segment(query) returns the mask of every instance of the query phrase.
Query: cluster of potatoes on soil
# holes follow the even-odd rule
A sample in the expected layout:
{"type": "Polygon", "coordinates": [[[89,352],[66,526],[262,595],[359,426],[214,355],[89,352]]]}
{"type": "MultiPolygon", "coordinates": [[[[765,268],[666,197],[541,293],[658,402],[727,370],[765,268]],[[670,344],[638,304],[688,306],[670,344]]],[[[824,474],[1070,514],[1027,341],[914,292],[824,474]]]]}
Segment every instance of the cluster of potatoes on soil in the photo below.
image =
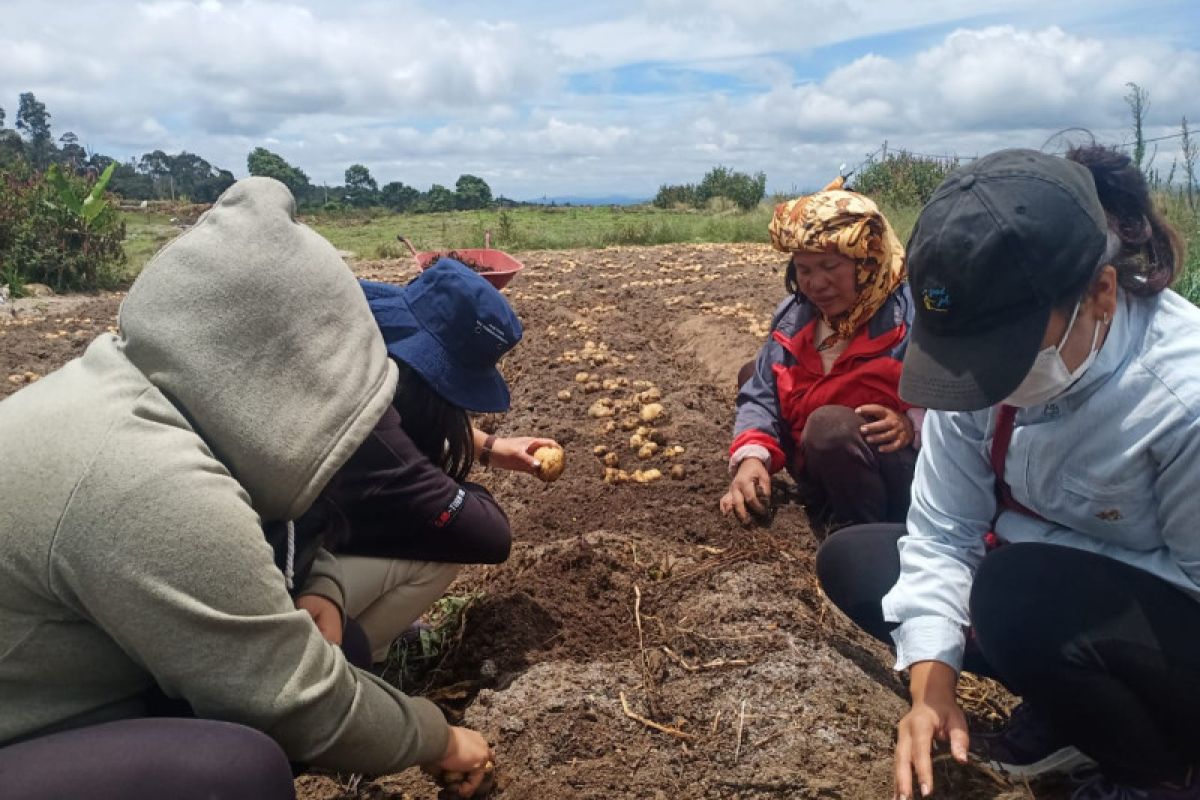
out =
{"type": "Polygon", "coordinates": [[[22,373],[16,373],[12,374],[7,377],[8,382],[17,385],[21,385],[33,383],[39,380],[42,376],[35,372],[29,371],[22,373]]]}
{"type": "Polygon", "coordinates": [[[762,320],[744,302],[737,302],[731,305],[721,305],[711,302],[701,302],[699,308],[704,315],[729,318],[741,323],[745,323],[744,330],[759,339],[765,338],[770,333],[770,319],[762,320]]]}
{"type": "MultiPolygon", "coordinates": [[[[668,465],[660,462],[672,462],[684,453],[684,447],[671,444],[662,426],[668,419],[660,388],[647,380],[631,380],[621,374],[632,357],[619,355],[604,342],[597,343],[589,339],[581,349],[567,350],[557,358],[559,362],[589,368],[576,372],[570,388],[558,391],[559,402],[570,403],[579,398],[587,403],[587,417],[600,423],[599,431],[610,444],[595,444],[592,453],[604,466],[602,477],[605,483],[652,483],[668,476],[681,481],[687,474],[683,464],[675,463],[668,465]],[[631,470],[622,468],[623,456],[630,467],[636,463],[637,467],[631,470]],[[610,369],[610,375],[601,374],[598,369],[610,369]],[[661,469],[652,464],[655,459],[659,460],[661,469]]],[[[538,460],[546,464],[539,451],[538,460]]]]}
{"type": "MultiPolygon", "coordinates": [[[[655,459],[674,460],[686,451],[682,446],[671,445],[667,433],[659,427],[669,418],[662,401],[662,391],[647,380],[631,380],[624,376],[607,377],[583,369],[574,375],[574,388],[558,391],[557,398],[563,402],[571,402],[578,392],[586,396],[597,395],[586,408],[588,417],[600,422],[600,433],[623,437],[629,434],[627,450],[624,445],[596,444],[592,452],[604,465],[603,481],[608,484],[635,483],[652,483],[665,478],[663,470],[648,463],[655,459]],[[632,471],[622,468],[622,452],[636,459],[640,466],[632,471]]],[[[609,366],[619,370],[623,368],[623,360],[604,343],[599,344],[589,340],[580,351],[567,350],[559,360],[564,363],[587,364],[595,368],[609,366]]],[[[667,474],[678,481],[686,476],[685,466],[677,463],[667,468],[667,474]]]]}

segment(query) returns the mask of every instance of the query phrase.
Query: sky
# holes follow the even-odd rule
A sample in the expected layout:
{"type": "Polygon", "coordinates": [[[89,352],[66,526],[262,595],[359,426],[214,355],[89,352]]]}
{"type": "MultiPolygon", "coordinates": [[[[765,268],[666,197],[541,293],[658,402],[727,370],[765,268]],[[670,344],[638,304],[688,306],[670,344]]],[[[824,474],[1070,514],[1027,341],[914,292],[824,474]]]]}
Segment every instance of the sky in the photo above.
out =
{"type": "MultiPolygon", "coordinates": [[[[13,125],[20,92],[31,91],[48,106],[55,135],[71,130],[91,149],[125,160],[155,149],[194,152],[242,177],[250,150],[266,146],[306,171],[314,183],[341,183],[346,166],[362,162],[381,185],[395,179],[422,189],[475,173],[508,198],[651,196],[662,183],[696,182],[714,164],[767,175],[770,193],[813,189],[882,146],[929,154],[977,155],[1008,146],[1043,147],[1055,132],[1079,126],[1107,144],[1131,139],[1126,83],[1135,82],[1150,92],[1147,137],[1177,134],[1183,115],[1200,125],[1200,0],[609,0],[601,2],[354,0],[174,0],[63,2],[4,0],[0,4],[0,105],[13,125]]],[[[1165,174],[1178,154],[1177,138],[1152,144],[1155,165],[1165,174]]]]}

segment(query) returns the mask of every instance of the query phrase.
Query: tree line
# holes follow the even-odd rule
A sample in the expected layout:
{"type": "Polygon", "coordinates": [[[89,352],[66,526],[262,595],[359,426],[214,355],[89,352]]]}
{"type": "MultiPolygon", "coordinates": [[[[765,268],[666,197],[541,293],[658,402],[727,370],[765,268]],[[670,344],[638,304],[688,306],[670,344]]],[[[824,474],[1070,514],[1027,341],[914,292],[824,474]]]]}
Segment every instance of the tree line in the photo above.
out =
{"type": "Polygon", "coordinates": [[[441,184],[433,184],[428,191],[421,191],[400,181],[393,181],[380,186],[367,167],[361,164],[353,164],[344,172],[344,185],[333,187],[313,184],[303,170],[291,164],[278,154],[259,146],[248,155],[247,166],[250,175],[272,177],[286,184],[302,207],[326,209],[384,207],[394,211],[417,213],[490,208],[495,203],[490,186],[481,178],[466,173],[459,177],[453,190],[441,184]]]}
{"type": "MultiPolygon", "coordinates": [[[[56,139],[51,126],[52,115],[31,91],[20,94],[14,128],[5,128],[6,111],[0,106],[0,171],[42,173],[52,165],[77,176],[96,178],[115,163],[107,189],[127,200],[179,200],[197,203],[213,203],[236,179],[231,171],[214,165],[202,157],[184,150],[174,155],[159,149],[122,162],[84,147],[76,133],[67,131],[56,139]]],[[[435,183],[425,192],[396,180],[380,187],[365,165],[353,164],[345,172],[342,186],[313,185],[306,173],[275,153],[258,146],[247,156],[248,173],[276,178],[288,185],[302,210],[381,207],[402,212],[428,212],[488,208],[495,203],[490,186],[482,178],[467,174],[460,176],[453,189],[435,183]]]]}

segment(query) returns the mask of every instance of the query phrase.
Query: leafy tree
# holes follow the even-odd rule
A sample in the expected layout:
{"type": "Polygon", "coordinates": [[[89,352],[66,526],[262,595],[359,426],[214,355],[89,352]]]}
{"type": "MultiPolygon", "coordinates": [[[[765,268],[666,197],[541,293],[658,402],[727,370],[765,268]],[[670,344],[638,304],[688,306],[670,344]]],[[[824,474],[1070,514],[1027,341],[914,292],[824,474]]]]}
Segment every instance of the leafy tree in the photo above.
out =
{"type": "Polygon", "coordinates": [[[410,211],[420,199],[421,193],[415,188],[396,181],[383,186],[380,193],[380,200],[385,207],[398,212],[410,211]]]}
{"type": "Polygon", "coordinates": [[[150,178],[155,198],[175,197],[175,187],[172,177],[172,158],[162,150],[155,150],[140,157],[137,167],[138,171],[150,178]]]}
{"type": "Polygon", "coordinates": [[[898,152],[890,152],[882,160],[874,161],[860,171],[853,183],[853,189],[890,205],[905,206],[923,206],[948,174],[959,166],[958,160],[917,156],[902,150],[898,152]]]}
{"type": "Polygon", "coordinates": [[[456,195],[446,187],[439,184],[433,184],[429,190],[422,196],[420,204],[423,210],[430,212],[450,211],[456,207],[456,195]]]}
{"type": "MultiPolygon", "coordinates": [[[[117,164],[109,184],[110,190],[121,197],[137,200],[148,200],[156,197],[154,182],[149,175],[139,172],[135,164],[131,162],[117,164]]],[[[102,156],[99,160],[93,159],[92,166],[98,169],[107,168],[106,164],[102,165],[102,161],[112,161],[102,156]]]]}
{"type": "Polygon", "coordinates": [[[376,181],[371,175],[367,167],[361,164],[355,164],[346,169],[344,176],[347,201],[355,207],[368,207],[376,203],[378,196],[378,185],[376,181]]]}
{"type": "Polygon", "coordinates": [[[361,164],[354,164],[348,168],[345,172],[344,178],[347,189],[354,190],[377,191],[378,187],[376,180],[372,177],[367,167],[361,164]]]}
{"type": "Polygon", "coordinates": [[[59,162],[76,170],[84,166],[89,158],[85,149],[80,145],[78,136],[74,133],[68,131],[59,138],[60,147],[59,154],[59,162]]]}
{"type": "Polygon", "coordinates": [[[456,183],[456,206],[461,209],[480,209],[489,207],[492,202],[492,193],[488,184],[482,179],[474,175],[464,174],[459,177],[456,183]]]}
{"type": "Polygon", "coordinates": [[[25,147],[19,135],[13,129],[0,129],[0,167],[12,166],[25,160],[25,147]]]}
{"type": "Polygon", "coordinates": [[[38,101],[31,91],[19,95],[19,106],[16,122],[16,129],[22,132],[28,145],[27,152],[31,164],[37,169],[43,169],[51,162],[55,148],[51,132],[50,120],[51,116],[43,103],[38,101]]]}
{"type": "Polygon", "coordinates": [[[734,202],[744,210],[752,209],[761,201],[765,194],[766,176],[762,171],[753,176],[735,171],[723,166],[717,166],[708,172],[701,181],[696,190],[698,205],[706,203],[710,199],[716,197],[725,197],[734,202]]]}
{"type": "Polygon", "coordinates": [[[308,176],[300,169],[291,165],[279,155],[259,146],[249,154],[247,161],[248,170],[252,176],[262,176],[274,178],[284,183],[298,200],[309,192],[311,188],[308,176]]]}
{"type": "Polygon", "coordinates": [[[4,129],[3,125],[6,117],[4,109],[0,107],[0,167],[11,165],[24,158],[24,146],[18,134],[14,130],[4,129]]]}
{"type": "Polygon", "coordinates": [[[699,205],[696,186],[694,184],[672,185],[663,184],[659,189],[653,201],[654,205],[659,208],[668,209],[681,205],[694,207],[699,205]]]}
{"type": "Polygon", "coordinates": [[[215,201],[234,181],[233,174],[226,170],[220,170],[198,155],[184,151],[175,156],[168,156],[169,176],[178,193],[189,198],[194,202],[207,203],[215,201]]]}

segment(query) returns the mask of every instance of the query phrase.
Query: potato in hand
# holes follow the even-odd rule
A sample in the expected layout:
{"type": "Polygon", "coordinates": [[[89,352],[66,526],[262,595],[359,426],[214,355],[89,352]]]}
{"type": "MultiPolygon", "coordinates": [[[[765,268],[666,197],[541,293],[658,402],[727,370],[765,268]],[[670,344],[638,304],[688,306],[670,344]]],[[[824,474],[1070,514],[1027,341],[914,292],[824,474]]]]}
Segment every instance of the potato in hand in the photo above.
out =
{"type": "Polygon", "coordinates": [[[565,454],[562,448],[546,446],[537,449],[534,454],[534,458],[541,463],[537,471],[537,477],[547,483],[557,480],[565,470],[565,454]]]}

